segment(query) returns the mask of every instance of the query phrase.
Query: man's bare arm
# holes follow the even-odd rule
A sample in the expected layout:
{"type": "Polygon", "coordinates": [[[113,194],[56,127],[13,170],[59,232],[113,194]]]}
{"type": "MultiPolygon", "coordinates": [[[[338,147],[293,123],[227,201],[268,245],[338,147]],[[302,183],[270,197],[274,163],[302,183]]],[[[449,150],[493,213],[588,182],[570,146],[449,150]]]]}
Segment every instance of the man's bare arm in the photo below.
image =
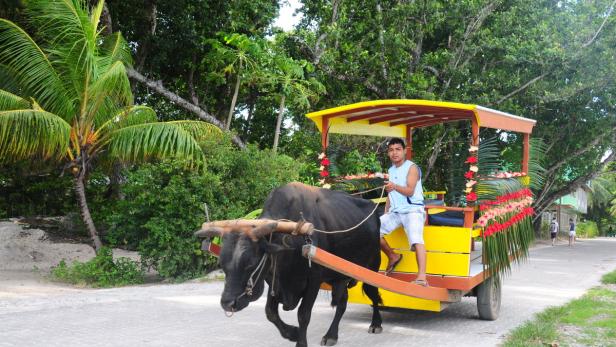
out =
{"type": "Polygon", "coordinates": [[[404,187],[394,184],[393,189],[401,194],[405,196],[412,196],[414,193],[416,185],[419,179],[419,171],[416,165],[413,165],[409,170],[407,177],[407,187],[404,187]]]}

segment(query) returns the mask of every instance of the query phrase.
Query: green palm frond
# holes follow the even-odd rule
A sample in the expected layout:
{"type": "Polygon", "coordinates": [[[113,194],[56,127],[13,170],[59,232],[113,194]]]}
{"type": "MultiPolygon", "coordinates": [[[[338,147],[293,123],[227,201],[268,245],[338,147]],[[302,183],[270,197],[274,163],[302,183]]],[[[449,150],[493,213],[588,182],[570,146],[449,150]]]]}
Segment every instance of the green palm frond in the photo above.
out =
{"type": "Polygon", "coordinates": [[[175,125],[180,127],[191,135],[195,140],[199,141],[204,140],[214,134],[222,134],[221,129],[217,127],[212,124],[201,121],[180,120],[182,121],[171,121],[166,123],[175,125]]]}
{"type": "Polygon", "coordinates": [[[0,111],[0,158],[10,161],[34,157],[34,156],[41,155],[46,158],[55,157],[61,157],[66,154],[69,144],[70,125],[60,117],[54,114],[40,110],[24,109],[14,110],[0,111]]]}
{"type": "Polygon", "coordinates": [[[28,0],[26,4],[26,12],[30,15],[29,20],[37,29],[37,37],[41,37],[48,47],[53,47],[53,51],[49,48],[50,58],[62,75],[70,77],[70,81],[80,81],[73,86],[80,98],[84,99],[83,95],[89,83],[97,74],[96,60],[99,41],[97,28],[93,26],[92,19],[98,15],[94,12],[99,7],[93,7],[92,18],[88,12],[87,2],[82,0],[58,0],[54,1],[42,0],[28,0]]]}
{"type": "Polygon", "coordinates": [[[479,169],[478,174],[482,176],[489,175],[494,173],[502,168],[502,161],[498,144],[498,140],[497,136],[492,138],[481,141],[478,152],[478,167],[479,169]]]}
{"type": "Polygon", "coordinates": [[[193,136],[180,125],[162,122],[156,122],[130,126],[115,130],[108,134],[108,146],[110,155],[121,160],[131,162],[136,162],[154,158],[177,157],[187,159],[194,163],[198,164],[203,163],[203,153],[198,143],[193,136]]]}
{"type": "Polygon", "coordinates": [[[95,81],[91,85],[88,92],[90,96],[88,104],[89,108],[87,114],[90,117],[96,118],[97,123],[108,120],[116,111],[115,104],[123,105],[132,104],[133,98],[130,83],[127,76],[125,67],[122,62],[117,61],[95,81]]]}
{"type": "Polygon", "coordinates": [[[589,195],[589,203],[593,205],[596,204],[604,204],[608,203],[613,199],[614,195],[613,191],[616,191],[616,182],[612,179],[599,176],[590,182],[591,191],[589,195]]]}
{"type": "Polygon", "coordinates": [[[104,123],[99,127],[104,131],[109,131],[140,124],[149,123],[153,123],[157,121],[156,112],[150,107],[139,105],[134,105],[123,108],[112,116],[104,123]]]}
{"type": "Polygon", "coordinates": [[[533,138],[530,142],[529,172],[527,173],[530,178],[530,187],[535,190],[539,190],[543,187],[544,179],[545,181],[546,170],[544,166],[546,158],[547,146],[542,139],[538,138],[533,138]]]}
{"type": "Polygon", "coordinates": [[[101,55],[99,58],[98,64],[105,72],[114,63],[118,61],[122,62],[126,65],[132,64],[131,52],[126,42],[120,33],[117,32],[104,38],[100,50],[101,55]]]}
{"type": "Polygon", "coordinates": [[[16,95],[4,90],[0,89],[0,110],[8,110],[25,109],[30,108],[30,103],[26,100],[16,95]]]}
{"type": "Polygon", "coordinates": [[[14,94],[20,94],[24,88],[19,87],[19,83],[16,77],[16,72],[8,67],[9,66],[3,65],[0,60],[0,89],[10,92],[14,94]]]}
{"type": "Polygon", "coordinates": [[[74,107],[73,99],[46,55],[27,33],[13,23],[4,19],[0,19],[0,63],[16,74],[12,75],[24,92],[21,97],[34,97],[44,108],[70,122],[71,118],[74,113],[74,107]]]}
{"type": "Polygon", "coordinates": [[[515,178],[480,178],[476,186],[476,192],[480,201],[485,200],[495,200],[499,196],[518,191],[524,187],[519,180],[515,178]]]}

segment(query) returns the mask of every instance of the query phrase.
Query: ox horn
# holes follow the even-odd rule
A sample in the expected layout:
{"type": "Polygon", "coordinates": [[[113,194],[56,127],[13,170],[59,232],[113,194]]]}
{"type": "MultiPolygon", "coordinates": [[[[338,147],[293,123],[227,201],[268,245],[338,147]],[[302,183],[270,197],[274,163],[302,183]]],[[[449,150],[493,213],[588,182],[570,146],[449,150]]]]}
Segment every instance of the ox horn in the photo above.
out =
{"type": "Polygon", "coordinates": [[[278,223],[277,222],[274,222],[262,225],[261,225],[249,231],[248,234],[251,238],[253,241],[257,241],[259,238],[267,236],[274,232],[277,228],[278,227],[278,223]]]}
{"type": "Polygon", "coordinates": [[[217,236],[221,236],[227,231],[225,228],[212,226],[206,229],[202,229],[195,232],[194,234],[196,237],[203,238],[209,238],[217,236]]]}

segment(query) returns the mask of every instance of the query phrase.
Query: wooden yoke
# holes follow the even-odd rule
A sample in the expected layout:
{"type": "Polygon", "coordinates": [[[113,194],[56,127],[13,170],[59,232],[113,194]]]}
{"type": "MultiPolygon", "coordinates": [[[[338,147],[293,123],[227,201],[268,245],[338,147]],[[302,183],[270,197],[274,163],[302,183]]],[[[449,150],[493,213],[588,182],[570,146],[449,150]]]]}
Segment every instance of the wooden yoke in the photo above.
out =
{"type": "Polygon", "coordinates": [[[201,237],[208,237],[211,231],[215,231],[221,234],[234,231],[239,231],[249,233],[256,228],[265,226],[269,224],[275,224],[274,228],[276,232],[289,233],[295,235],[312,235],[314,228],[313,224],[308,222],[301,223],[289,221],[279,221],[268,219],[260,219],[250,220],[238,219],[236,220],[227,220],[208,222],[202,224],[202,229],[196,232],[194,236],[201,237]]]}

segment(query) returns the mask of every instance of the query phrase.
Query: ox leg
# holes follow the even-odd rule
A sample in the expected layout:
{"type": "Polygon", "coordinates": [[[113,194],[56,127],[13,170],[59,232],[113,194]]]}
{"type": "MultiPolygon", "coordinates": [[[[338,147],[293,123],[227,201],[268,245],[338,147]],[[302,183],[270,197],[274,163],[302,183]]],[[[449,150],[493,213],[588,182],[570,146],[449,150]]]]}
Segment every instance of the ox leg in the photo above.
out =
{"type": "Polygon", "coordinates": [[[298,327],[292,326],[285,323],[281,320],[278,310],[279,304],[278,300],[274,297],[268,294],[265,308],[266,314],[267,319],[275,325],[278,329],[282,337],[287,339],[293,342],[297,342],[299,335],[299,331],[298,327]]]}
{"type": "Polygon", "coordinates": [[[309,284],[303,297],[300,306],[298,310],[299,334],[299,338],[296,344],[296,347],[307,347],[307,328],[310,321],[313,306],[319,291],[320,285],[320,281],[310,281],[315,283],[309,284]]]}
{"type": "Polygon", "coordinates": [[[372,320],[371,324],[369,328],[369,333],[373,333],[378,334],[382,332],[382,318],[381,318],[379,306],[382,302],[380,295],[377,288],[370,285],[364,283],[362,288],[365,294],[371,299],[373,311],[372,320]]]}
{"type": "Polygon", "coordinates": [[[339,324],[342,317],[347,307],[348,298],[348,294],[347,287],[348,281],[342,281],[333,285],[332,292],[332,300],[331,305],[336,307],[336,310],[334,318],[327,332],[323,337],[321,341],[321,346],[333,346],[337,343],[338,337],[339,324]]]}

